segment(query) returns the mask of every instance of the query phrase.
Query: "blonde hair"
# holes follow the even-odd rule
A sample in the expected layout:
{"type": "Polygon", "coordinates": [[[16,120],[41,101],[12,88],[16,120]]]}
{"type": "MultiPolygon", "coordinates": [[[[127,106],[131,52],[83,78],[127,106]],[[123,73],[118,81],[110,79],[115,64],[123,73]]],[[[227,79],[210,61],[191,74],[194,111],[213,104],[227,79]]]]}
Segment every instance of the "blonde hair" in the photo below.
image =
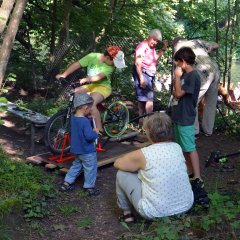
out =
{"type": "Polygon", "coordinates": [[[157,142],[161,142],[168,141],[172,139],[172,122],[170,118],[166,113],[159,112],[154,114],[149,117],[145,118],[143,123],[143,127],[149,140],[155,143],[157,142]]]}

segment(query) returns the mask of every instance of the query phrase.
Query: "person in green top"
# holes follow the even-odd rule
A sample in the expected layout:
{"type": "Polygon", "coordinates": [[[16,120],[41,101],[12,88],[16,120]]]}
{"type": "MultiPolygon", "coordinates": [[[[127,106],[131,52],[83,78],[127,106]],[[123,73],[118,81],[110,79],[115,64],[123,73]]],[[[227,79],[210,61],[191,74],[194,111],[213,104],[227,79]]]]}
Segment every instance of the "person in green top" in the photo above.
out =
{"type": "Polygon", "coordinates": [[[94,100],[91,113],[95,118],[96,126],[100,130],[98,131],[103,131],[101,119],[100,114],[97,108],[97,104],[101,103],[105,99],[110,95],[112,91],[110,78],[112,73],[114,69],[114,66],[118,68],[125,68],[124,54],[121,50],[121,48],[117,46],[111,46],[106,49],[105,54],[99,53],[90,53],[78,61],[72,64],[62,73],[55,75],[57,79],[61,78],[66,78],[70,74],[77,70],[77,69],[87,67],[87,76],[79,80],[81,85],[80,87],[75,90],[78,93],[89,93],[94,100]]]}

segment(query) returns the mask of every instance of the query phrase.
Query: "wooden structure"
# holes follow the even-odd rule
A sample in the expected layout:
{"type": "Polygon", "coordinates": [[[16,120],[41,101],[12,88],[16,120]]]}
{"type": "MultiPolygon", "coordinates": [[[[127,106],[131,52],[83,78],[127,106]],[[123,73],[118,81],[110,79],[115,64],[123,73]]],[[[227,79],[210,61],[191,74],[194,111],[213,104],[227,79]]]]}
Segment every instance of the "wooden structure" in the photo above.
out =
{"type": "MultiPolygon", "coordinates": [[[[119,137],[118,141],[114,140],[114,141],[110,140],[104,147],[106,151],[100,152],[98,152],[98,167],[101,167],[112,163],[120,156],[148,145],[150,144],[147,141],[145,136],[140,134],[135,134],[135,135],[131,133],[131,140],[128,136],[130,135],[123,135],[121,139],[119,137]]],[[[58,169],[62,172],[66,173],[71,165],[72,161],[72,160],[62,162],[62,163],[56,162],[58,161],[52,161],[48,159],[52,156],[52,154],[48,152],[39,155],[33,156],[27,158],[27,162],[29,162],[35,164],[44,165],[46,168],[51,169],[58,169]]]]}
{"type": "Polygon", "coordinates": [[[20,107],[15,104],[11,102],[6,103],[8,104],[1,104],[1,106],[5,106],[7,111],[21,118],[30,123],[31,133],[30,135],[31,139],[30,153],[33,154],[34,154],[35,146],[35,128],[40,127],[44,127],[46,124],[49,118],[49,117],[46,116],[28,109],[20,107]]]}

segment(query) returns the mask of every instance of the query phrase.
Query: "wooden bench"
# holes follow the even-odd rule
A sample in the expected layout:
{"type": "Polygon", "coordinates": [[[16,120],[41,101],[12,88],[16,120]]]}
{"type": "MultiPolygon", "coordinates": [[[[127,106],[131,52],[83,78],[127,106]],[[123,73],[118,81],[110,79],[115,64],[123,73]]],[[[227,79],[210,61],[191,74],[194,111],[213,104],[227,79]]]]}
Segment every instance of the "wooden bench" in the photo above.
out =
{"type": "Polygon", "coordinates": [[[31,139],[30,153],[33,154],[35,150],[35,128],[38,127],[44,127],[49,119],[49,117],[33,111],[29,109],[23,108],[22,108],[11,102],[6,103],[8,104],[0,104],[0,106],[6,106],[6,111],[7,111],[25,120],[30,123],[31,133],[30,135],[31,139]]]}

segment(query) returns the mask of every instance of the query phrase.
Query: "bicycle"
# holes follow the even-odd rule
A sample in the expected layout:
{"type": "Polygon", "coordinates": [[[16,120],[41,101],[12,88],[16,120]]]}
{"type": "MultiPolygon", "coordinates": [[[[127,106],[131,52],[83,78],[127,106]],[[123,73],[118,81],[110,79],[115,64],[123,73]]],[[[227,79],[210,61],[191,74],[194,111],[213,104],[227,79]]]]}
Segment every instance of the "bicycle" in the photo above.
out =
{"type": "MultiPolygon", "coordinates": [[[[50,118],[47,123],[44,132],[44,140],[45,144],[50,151],[54,154],[60,154],[69,152],[70,148],[70,117],[72,113],[73,107],[74,94],[74,89],[81,85],[78,83],[72,83],[71,86],[71,91],[70,91],[68,104],[66,108],[59,111],[50,118]]],[[[126,105],[120,101],[115,101],[109,104],[107,103],[111,98],[97,105],[98,109],[102,114],[102,121],[103,125],[104,133],[109,138],[116,138],[122,136],[126,130],[128,126],[129,120],[129,113],[128,109],[126,105]]],[[[62,82],[66,82],[65,78],[60,78],[59,81],[62,82]]]]}

